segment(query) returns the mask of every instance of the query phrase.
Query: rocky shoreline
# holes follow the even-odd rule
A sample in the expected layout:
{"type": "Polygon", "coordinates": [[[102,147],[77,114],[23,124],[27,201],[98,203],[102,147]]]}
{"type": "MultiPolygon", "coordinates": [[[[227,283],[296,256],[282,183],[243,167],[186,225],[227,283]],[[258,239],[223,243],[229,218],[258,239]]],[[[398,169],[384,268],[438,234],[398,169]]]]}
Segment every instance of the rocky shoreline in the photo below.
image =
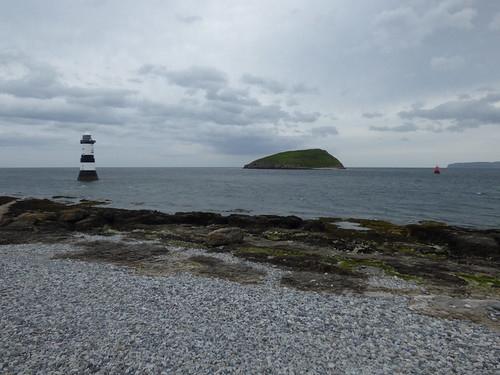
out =
{"type": "Polygon", "coordinates": [[[382,221],[326,218],[306,221],[297,217],[230,215],[194,212],[169,215],[161,212],[102,207],[102,202],[81,201],[77,205],[41,199],[0,198],[0,373],[123,374],[164,374],[237,373],[260,374],[299,373],[322,374],[492,374],[498,372],[500,302],[499,289],[498,230],[475,230],[430,223],[401,226],[382,221]]]}
{"type": "Polygon", "coordinates": [[[89,261],[111,263],[134,268],[145,274],[162,275],[184,272],[245,283],[260,283],[266,277],[243,262],[266,264],[284,272],[279,281],[280,285],[302,290],[349,295],[380,295],[389,294],[409,296],[415,309],[431,315],[449,318],[467,319],[498,329],[500,314],[500,229],[480,230],[456,227],[436,222],[426,222],[403,226],[377,220],[328,218],[305,220],[295,216],[251,215],[232,214],[227,216],[204,212],[183,212],[171,214],[147,210],[129,210],[105,207],[99,202],[83,201],[76,204],[61,203],[55,200],[0,197],[0,245],[35,243],[63,243],[74,239],[76,234],[99,235],[99,240],[81,243],[81,251],[57,257],[89,261]],[[203,253],[191,256],[166,250],[169,245],[184,249],[200,249],[203,253]],[[227,254],[241,262],[232,264],[218,258],[216,254],[227,254]],[[107,240],[117,234],[124,240],[119,242],[107,240]],[[140,246],[129,241],[142,241],[140,246]]]}

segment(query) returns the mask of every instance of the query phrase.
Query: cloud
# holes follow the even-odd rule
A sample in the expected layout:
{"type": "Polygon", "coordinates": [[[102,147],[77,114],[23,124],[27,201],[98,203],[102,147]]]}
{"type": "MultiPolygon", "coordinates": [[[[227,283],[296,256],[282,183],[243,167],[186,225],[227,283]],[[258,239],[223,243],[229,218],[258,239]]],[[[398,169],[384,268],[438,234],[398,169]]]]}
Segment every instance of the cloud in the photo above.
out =
{"type": "Polygon", "coordinates": [[[0,71],[7,70],[9,66],[16,66],[21,73],[16,78],[0,78],[0,94],[6,94],[20,98],[50,99],[59,98],[66,98],[74,103],[93,106],[125,107],[129,97],[135,94],[135,90],[126,89],[100,88],[70,85],[66,84],[62,81],[62,77],[56,69],[49,65],[35,61],[24,55],[2,53],[0,56],[1,61],[0,66],[0,71]]]}
{"type": "Polygon", "coordinates": [[[177,18],[178,21],[182,23],[189,24],[200,22],[204,19],[203,18],[199,16],[191,15],[186,16],[178,15],[177,18]]]}
{"type": "Polygon", "coordinates": [[[241,105],[256,106],[260,105],[260,102],[255,98],[250,97],[248,91],[240,89],[235,89],[227,87],[219,90],[220,91],[208,91],[206,94],[206,99],[215,102],[236,103],[241,105]]]}
{"type": "Polygon", "coordinates": [[[64,100],[57,99],[47,100],[30,98],[22,100],[0,96],[0,118],[9,119],[33,120],[40,123],[53,122],[66,123],[64,124],[87,123],[108,125],[113,124],[122,124],[130,119],[129,115],[113,109],[86,107],[66,103],[64,100]]]}
{"type": "Polygon", "coordinates": [[[376,15],[373,22],[375,27],[375,36],[380,44],[387,48],[400,47],[409,47],[420,43],[425,39],[439,30],[447,29],[470,30],[474,28],[473,21],[477,14],[477,10],[467,6],[468,0],[445,0],[440,2],[428,1],[417,2],[414,6],[406,5],[396,8],[383,11],[376,15]]]}
{"type": "MultiPolygon", "coordinates": [[[[185,120],[200,122],[210,122],[222,125],[239,125],[243,126],[255,124],[277,124],[286,122],[297,123],[308,123],[315,122],[322,115],[317,112],[304,112],[298,111],[288,112],[277,104],[263,104],[257,99],[251,96],[248,90],[230,87],[227,74],[215,68],[209,67],[192,67],[187,69],[174,71],[158,65],[145,65],[138,70],[140,74],[164,77],[168,83],[187,88],[205,91],[205,101],[194,105],[187,104],[171,105],[148,105],[147,112],[167,117],[177,116],[185,120]]],[[[246,81],[260,86],[264,85],[269,88],[273,88],[276,93],[280,91],[268,81],[254,80],[255,76],[247,75],[246,81]]]]}
{"type": "Polygon", "coordinates": [[[262,89],[276,94],[283,93],[287,90],[286,85],[274,80],[256,76],[249,74],[245,74],[241,77],[241,81],[246,84],[257,86],[262,89]]]}
{"type": "Polygon", "coordinates": [[[248,126],[260,124],[309,123],[315,122],[321,115],[317,112],[287,111],[277,104],[263,104],[256,98],[251,96],[248,90],[230,87],[227,74],[212,67],[192,67],[180,70],[171,70],[159,65],[145,65],[140,68],[140,74],[163,78],[170,84],[193,90],[202,91],[204,97],[189,100],[189,93],[178,101],[168,102],[158,102],[144,97],[140,98],[137,91],[102,87],[90,88],[65,84],[56,69],[49,65],[35,62],[26,57],[12,57],[15,62],[22,65],[24,74],[14,79],[0,79],[0,118],[32,120],[43,122],[75,124],[81,123],[104,124],[121,124],[125,126],[138,123],[155,124],[181,122],[185,124],[213,123],[219,125],[248,126]]]}
{"type": "Polygon", "coordinates": [[[384,115],[383,113],[377,112],[367,112],[362,114],[363,117],[370,119],[383,117],[384,115]]]}
{"type": "Polygon", "coordinates": [[[418,130],[418,128],[415,124],[411,123],[406,123],[401,125],[393,127],[385,126],[370,126],[370,130],[374,131],[385,132],[413,132],[418,130]]]}
{"type": "Polygon", "coordinates": [[[235,102],[212,101],[196,102],[161,103],[149,101],[144,101],[141,105],[141,114],[149,121],[155,123],[174,123],[179,122],[188,125],[195,125],[203,123],[211,123],[221,125],[246,126],[265,123],[270,124],[276,124],[285,119],[288,120],[289,115],[278,106],[272,105],[247,105],[235,102]]]}
{"type": "MultiPolygon", "coordinates": [[[[459,120],[397,117],[397,111],[429,111],[441,104],[457,101],[467,103],[493,93],[473,91],[478,87],[487,86],[498,92],[500,80],[497,20],[500,9],[500,1],[462,0],[382,0],[359,5],[352,1],[315,1],[293,13],[297,5],[285,0],[240,2],[155,1],[154,13],[140,2],[115,0],[74,2],[70,8],[58,6],[56,2],[22,1],[3,3],[0,14],[0,28],[8,37],[0,38],[0,131],[20,129],[28,135],[52,131],[69,139],[78,139],[79,128],[94,130],[100,145],[118,140],[130,152],[119,159],[123,166],[130,162],[147,165],[155,158],[157,165],[195,165],[203,148],[206,165],[231,165],[236,158],[221,156],[217,150],[231,150],[232,144],[268,151],[294,146],[325,147],[333,141],[341,141],[346,157],[356,165],[417,164],[429,157],[429,139],[436,140],[430,131],[448,131],[454,128],[479,127],[464,134],[440,138],[439,157],[454,159],[463,151],[454,146],[458,140],[477,157],[490,158],[495,152],[483,142],[494,142],[495,128],[476,118],[459,120]],[[174,154],[177,146],[189,158],[161,159],[164,149],[174,154]],[[134,161],[135,145],[152,150],[134,161]],[[413,147],[410,153],[398,139],[409,135],[413,147]],[[408,121],[419,127],[416,133],[402,132],[408,121]],[[329,113],[335,113],[342,121],[333,120],[329,113]],[[411,102],[424,103],[411,109],[411,102]],[[369,130],[370,124],[382,130],[369,130]]],[[[1,165],[21,163],[9,147],[9,152],[0,150],[1,165]]],[[[494,112],[498,103],[476,105],[494,112]]],[[[31,161],[42,164],[45,155],[33,155],[31,161]]],[[[54,148],[52,156],[62,151],[54,148]]]]}
{"type": "Polygon", "coordinates": [[[10,133],[4,133],[0,132],[0,146],[13,148],[20,147],[29,147],[52,146],[60,143],[63,141],[61,138],[49,135],[33,135],[23,134],[18,132],[10,133]]]}
{"type": "Polygon", "coordinates": [[[483,86],[478,88],[474,91],[481,92],[490,93],[494,93],[496,91],[493,87],[489,86],[483,86]]]}
{"type": "Polygon", "coordinates": [[[139,74],[156,76],[161,77],[171,84],[186,88],[194,89],[213,90],[217,90],[225,87],[228,83],[227,75],[223,72],[215,68],[200,66],[193,66],[189,68],[180,70],[170,70],[163,66],[159,65],[144,65],[138,70],[139,74]]]}
{"type": "Polygon", "coordinates": [[[321,115],[319,112],[306,113],[298,111],[294,111],[292,115],[289,116],[288,120],[292,122],[299,123],[311,123],[317,121],[321,115]]]}
{"type": "Polygon", "coordinates": [[[298,83],[291,85],[287,85],[278,81],[271,79],[258,76],[250,74],[245,74],[241,76],[241,82],[249,85],[259,87],[262,91],[269,92],[275,94],[281,94],[285,93],[296,94],[317,94],[319,90],[304,83],[298,83]]]}
{"type": "Polygon", "coordinates": [[[318,88],[307,85],[304,83],[299,83],[292,85],[290,92],[292,93],[299,94],[316,94],[320,93],[318,88]]]}
{"type": "Polygon", "coordinates": [[[202,137],[201,142],[213,148],[221,153],[232,155],[264,155],[296,148],[303,144],[303,139],[300,137],[284,136],[268,131],[259,133],[251,132],[244,134],[217,134],[217,133],[202,137]]]}
{"type": "Polygon", "coordinates": [[[445,130],[461,131],[467,128],[473,128],[485,125],[500,125],[500,94],[496,93],[486,95],[481,97],[467,100],[453,100],[445,102],[431,108],[422,108],[399,112],[400,117],[406,119],[413,119],[417,118],[434,121],[446,121],[445,130]]]}
{"type": "Polygon", "coordinates": [[[489,29],[493,31],[500,31],[500,13],[496,13],[489,25],[489,29]]]}
{"type": "Polygon", "coordinates": [[[322,126],[320,127],[315,127],[311,129],[311,133],[313,136],[328,137],[326,136],[338,135],[338,131],[336,127],[334,126],[322,126]]]}
{"type": "Polygon", "coordinates": [[[433,57],[430,62],[430,65],[433,70],[440,71],[447,71],[456,70],[464,66],[465,62],[464,58],[460,56],[453,56],[449,57],[433,57]]]}

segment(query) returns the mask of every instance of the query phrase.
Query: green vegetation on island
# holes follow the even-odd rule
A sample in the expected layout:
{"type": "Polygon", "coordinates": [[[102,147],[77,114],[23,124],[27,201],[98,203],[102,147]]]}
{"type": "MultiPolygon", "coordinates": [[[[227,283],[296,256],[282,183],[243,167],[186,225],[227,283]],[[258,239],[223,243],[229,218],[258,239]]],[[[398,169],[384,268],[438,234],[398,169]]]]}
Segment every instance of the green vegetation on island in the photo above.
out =
{"type": "Polygon", "coordinates": [[[307,150],[287,151],[268,156],[254,161],[244,166],[247,169],[306,169],[327,168],[344,169],[343,164],[336,158],[323,149],[309,149],[307,150]]]}

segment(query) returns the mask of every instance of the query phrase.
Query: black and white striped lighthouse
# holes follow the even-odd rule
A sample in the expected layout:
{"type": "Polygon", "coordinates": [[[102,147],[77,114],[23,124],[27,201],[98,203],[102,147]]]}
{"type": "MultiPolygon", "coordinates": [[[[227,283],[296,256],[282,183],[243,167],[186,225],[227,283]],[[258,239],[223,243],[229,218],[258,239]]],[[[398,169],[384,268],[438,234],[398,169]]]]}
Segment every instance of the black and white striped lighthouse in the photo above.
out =
{"type": "Polygon", "coordinates": [[[93,137],[89,134],[84,134],[79,142],[82,146],[82,153],[80,161],[81,163],[80,170],[78,178],[79,181],[91,181],[98,180],[98,178],[95,166],[94,150],[94,146],[93,146],[96,141],[91,138],[93,137]]]}

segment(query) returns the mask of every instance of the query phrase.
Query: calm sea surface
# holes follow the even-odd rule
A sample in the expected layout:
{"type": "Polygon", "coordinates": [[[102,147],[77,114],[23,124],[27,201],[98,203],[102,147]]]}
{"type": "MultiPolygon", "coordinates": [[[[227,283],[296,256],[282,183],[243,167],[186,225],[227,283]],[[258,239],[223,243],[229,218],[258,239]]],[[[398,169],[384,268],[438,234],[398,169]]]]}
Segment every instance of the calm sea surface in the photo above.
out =
{"type": "Polygon", "coordinates": [[[76,181],[78,168],[49,168],[45,169],[0,169],[0,195],[10,195],[44,197],[59,195],[90,199],[110,199],[113,207],[154,209],[171,213],[178,211],[209,211],[227,214],[233,213],[297,215],[303,217],[331,216],[386,219],[398,223],[416,222],[420,220],[437,220],[458,225],[478,227],[500,227],[500,170],[481,170],[457,169],[443,170],[441,175],[433,175],[432,169],[358,168],[343,170],[248,170],[234,168],[98,168],[99,181],[86,183],[76,181]]]}

